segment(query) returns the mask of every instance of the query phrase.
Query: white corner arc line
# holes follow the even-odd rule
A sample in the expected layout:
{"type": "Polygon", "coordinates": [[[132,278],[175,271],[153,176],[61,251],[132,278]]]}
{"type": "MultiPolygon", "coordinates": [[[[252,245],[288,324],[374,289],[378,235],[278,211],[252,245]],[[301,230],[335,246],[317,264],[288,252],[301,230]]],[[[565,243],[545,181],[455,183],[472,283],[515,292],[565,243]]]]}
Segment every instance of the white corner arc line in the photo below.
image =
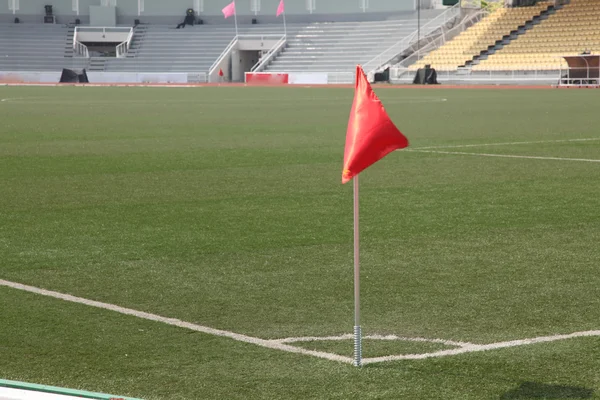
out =
{"type": "MultiPolygon", "coordinates": [[[[442,339],[432,339],[416,337],[404,337],[393,335],[366,335],[361,338],[368,340],[395,341],[422,342],[427,343],[437,343],[449,346],[461,347],[472,346],[473,344],[466,342],[460,342],[442,339]]],[[[313,337],[314,336],[306,337],[294,337],[279,339],[276,340],[280,343],[294,343],[301,342],[324,341],[333,341],[350,340],[354,338],[354,334],[347,334],[343,335],[337,336],[313,337]]]]}
{"type": "Polygon", "coordinates": [[[500,342],[482,345],[473,344],[469,344],[463,347],[457,349],[443,350],[431,353],[419,354],[413,354],[367,358],[363,359],[363,364],[401,360],[417,360],[438,357],[491,350],[514,347],[533,344],[550,342],[575,338],[600,336],[600,330],[594,330],[590,331],[584,331],[567,334],[547,336],[525,339],[500,342]]]}
{"type": "MultiPolygon", "coordinates": [[[[258,346],[286,352],[308,355],[320,358],[350,364],[354,363],[352,358],[330,353],[310,350],[285,344],[289,342],[317,340],[343,340],[354,336],[350,334],[320,338],[316,337],[294,338],[267,340],[227,331],[212,328],[158,315],[74,296],[0,279],[0,285],[11,288],[97,308],[113,311],[121,314],[133,316],[140,318],[216,336],[225,337],[238,341],[253,344],[258,346]]],[[[362,359],[364,364],[368,364],[401,360],[417,360],[512,347],[563,340],[574,338],[600,336],[600,330],[591,330],[559,335],[547,336],[479,345],[470,343],[448,341],[441,339],[407,338],[391,335],[383,336],[379,335],[365,336],[365,339],[396,340],[405,340],[443,343],[449,345],[458,346],[458,348],[438,351],[430,353],[397,355],[362,359]]]]}
{"type": "Polygon", "coordinates": [[[589,138],[567,139],[548,140],[534,141],[509,142],[493,143],[472,144],[462,145],[445,145],[439,146],[417,147],[412,150],[438,149],[463,148],[477,147],[496,146],[524,145],[527,144],[560,143],[571,142],[577,142],[596,141],[600,140],[600,137],[596,138],[589,138]]]}
{"type": "Polygon", "coordinates": [[[414,152],[429,153],[441,154],[456,155],[465,155],[487,157],[511,158],[524,159],[550,160],[559,161],[570,161],[585,162],[600,163],[600,159],[588,159],[572,158],[552,157],[538,156],[516,155],[495,154],[489,153],[456,152],[450,151],[424,150],[414,149],[406,149],[406,151],[414,152]]]}
{"type": "Polygon", "coordinates": [[[165,317],[119,306],[87,299],[57,292],[12,282],[0,279],[0,286],[4,286],[24,291],[93,307],[113,311],[119,313],[166,324],[216,336],[226,337],[237,341],[244,342],[268,348],[287,352],[304,354],[335,361],[352,364],[352,358],[330,353],[309,350],[294,346],[284,344],[277,341],[267,340],[227,331],[212,328],[183,321],[178,319],[165,317]]]}

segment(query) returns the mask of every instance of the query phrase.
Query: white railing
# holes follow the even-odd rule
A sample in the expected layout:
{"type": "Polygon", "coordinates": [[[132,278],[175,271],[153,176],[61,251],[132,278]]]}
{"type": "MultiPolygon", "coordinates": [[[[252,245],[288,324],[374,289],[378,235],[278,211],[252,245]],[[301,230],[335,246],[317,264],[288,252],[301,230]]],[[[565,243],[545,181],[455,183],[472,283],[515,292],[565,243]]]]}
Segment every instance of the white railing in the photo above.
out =
{"type": "Polygon", "coordinates": [[[80,42],[74,40],[73,47],[74,53],[75,55],[80,57],[89,58],[89,52],[87,46],[80,42]]]}
{"type": "Polygon", "coordinates": [[[395,58],[403,51],[410,47],[410,45],[419,40],[418,36],[423,37],[428,35],[448,22],[457,17],[461,13],[460,2],[456,4],[442,13],[421,26],[419,30],[412,33],[387,49],[363,65],[363,68],[367,74],[372,74],[395,58]]]}
{"type": "MultiPolygon", "coordinates": [[[[467,71],[463,72],[455,71],[442,71],[436,70],[438,82],[443,84],[448,82],[455,83],[503,83],[510,84],[531,82],[538,83],[555,84],[559,82],[561,74],[558,68],[549,70],[531,70],[524,66],[520,69],[516,65],[513,70],[483,71],[467,71]]],[[[390,81],[393,83],[412,83],[417,70],[400,67],[392,67],[390,70],[390,81]]]]}
{"type": "Polygon", "coordinates": [[[109,33],[128,33],[133,29],[130,27],[96,27],[86,26],[84,27],[80,26],[76,26],[75,29],[74,36],[77,36],[78,33],[100,33],[104,34],[109,33]]]}
{"type": "Polygon", "coordinates": [[[130,28],[130,31],[128,36],[126,40],[117,46],[116,47],[116,57],[119,58],[125,57],[129,49],[133,36],[134,32],[133,28],[130,28]]]}
{"type": "Polygon", "coordinates": [[[327,78],[328,76],[327,83],[330,84],[347,84],[354,83],[355,79],[355,72],[343,71],[333,71],[331,72],[327,72],[327,78]]]}
{"type": "Polygon", "coordinates": [[[233,49],[238,43],[238,36],[235,36],[218,58],[212,65],[209,70],[208,75],[208,79],[210,83],[211,78],[217,71],[217,69],[221,62],[230,54],[233,49]]]}
{"type": "Polygon", "coordinates": [[[275,40],[279,39],[283,35],[279,34],[241,34],[237,36],[238,40],[258,40],[262,41],[271,40],[275,40]]]}
{"type": "Polygon", "coordinates": [[[117,46],[116,50],[117,52],[117,57],[123,57],[127,53],[133,34],[133,28],[127,27],[85,27],[77,26],[74,31],[73,40],[73,46],[74,52],[77,56],[89,58],[89,52],[87,46],[80,42],[78,36],[81,33],[101,33],[103,36],[107,33],[128,33],[126,40],[117,46]]]}
{"type": "Polygon", "coordinates": [[[208,81],[208,76],[206,72],[196,72],[192,73],[187,73],[187,79],[188,83],[207,83],[208,81]]]}
{"type": "Polygon", "coordinates": [[[275,57],[282,51],[285,46],[287,42],[287,37],[284,35],[268,52],[267,54],[263,55],[263,57],[251,68],[251,72],[259,72],[263,70],[273,59],[275,57]]]}

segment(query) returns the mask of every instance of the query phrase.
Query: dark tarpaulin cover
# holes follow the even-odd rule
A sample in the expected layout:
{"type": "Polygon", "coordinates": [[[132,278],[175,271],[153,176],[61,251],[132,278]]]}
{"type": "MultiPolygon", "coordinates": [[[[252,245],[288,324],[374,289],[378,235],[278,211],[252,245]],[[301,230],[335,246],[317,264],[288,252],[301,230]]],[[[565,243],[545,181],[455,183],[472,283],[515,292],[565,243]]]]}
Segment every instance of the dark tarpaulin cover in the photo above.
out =
{"type": "Polygon", "coordinates": [[[85,69],[84,68],[80,74],[72,70],[64,68],[60,79],[60,83],[89,83],[88,77],[85,69]]]}

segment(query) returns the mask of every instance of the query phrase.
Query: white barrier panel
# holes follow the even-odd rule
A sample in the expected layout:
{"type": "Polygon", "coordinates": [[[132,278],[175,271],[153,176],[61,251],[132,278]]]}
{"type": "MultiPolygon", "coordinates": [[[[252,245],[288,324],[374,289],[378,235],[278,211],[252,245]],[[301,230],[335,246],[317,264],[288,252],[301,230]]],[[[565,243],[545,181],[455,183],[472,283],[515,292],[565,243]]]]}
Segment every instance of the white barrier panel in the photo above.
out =
{"type": "Polygon", "coordinates": [[[114,72],[86,72],[90,83],[169,83],[188,84],[188,73],[136,73],[114,72]]]}
{"type": "Polygon", "coordinates": [[[58,394],[47,393],[36,391],[32,391],[0,387],[0,400],[73,400],[84,399],[83,397],[62,395],[58,394]]]}
{"type": "MultiPolygon", "coordinates": [[[[141,84],[145,83],[158,84],[189,84],[188,73],[146,73],[124,72],[86,72],[90,83],[118,83],[141,84]]],[[[61,78],[62,72],[34,72],[16,71],[12,72],[0,71],[0,83],[59,83],[61,78]]],[[[205,74],[196,74],[194,79],[202,81],[205,80],[205,74]]]]}
{"type": "Polygon", "coordinates": [[[59,83],[62,72],[10,72],[0,71],[0,82],[7,83],[59,83]]]}
{"type": "Polygon", "coordinates": [[[288,73],[288,84],[328,84],[328,73],[288,73]]]}

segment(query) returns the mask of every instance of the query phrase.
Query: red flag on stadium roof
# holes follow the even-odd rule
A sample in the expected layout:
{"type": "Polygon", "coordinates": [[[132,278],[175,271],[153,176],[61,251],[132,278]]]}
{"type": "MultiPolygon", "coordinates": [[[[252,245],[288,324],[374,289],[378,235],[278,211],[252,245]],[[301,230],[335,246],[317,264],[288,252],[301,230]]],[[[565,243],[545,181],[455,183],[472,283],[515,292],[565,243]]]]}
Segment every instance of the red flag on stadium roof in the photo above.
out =
{"type": "Polygon", "coordinates": [[[381,159],[394,150],[404,148],[409,145],[408,140],[391,121],[379,99],[373,91],[362,68],[358,64],[356,71],[355,95],[351,110],[347,129],[342,178],[342,184],[346,183],[365,169],[381,159]]]}
{"type": "Polygon", "coordinates": [[[232,1],[231,3],[226,6],[222,9],[222,13],[224,14],[224,18],[228,18],[235,15],[236,13],[235,5],[235,1],[232,1]]]}
{"type": "Polygon", "coordinates": [[[276,17],[280,17],[279,16],[284,13],[285,9],[284,0],[280,0],[280,2],[276,12],[276,17]]]}

